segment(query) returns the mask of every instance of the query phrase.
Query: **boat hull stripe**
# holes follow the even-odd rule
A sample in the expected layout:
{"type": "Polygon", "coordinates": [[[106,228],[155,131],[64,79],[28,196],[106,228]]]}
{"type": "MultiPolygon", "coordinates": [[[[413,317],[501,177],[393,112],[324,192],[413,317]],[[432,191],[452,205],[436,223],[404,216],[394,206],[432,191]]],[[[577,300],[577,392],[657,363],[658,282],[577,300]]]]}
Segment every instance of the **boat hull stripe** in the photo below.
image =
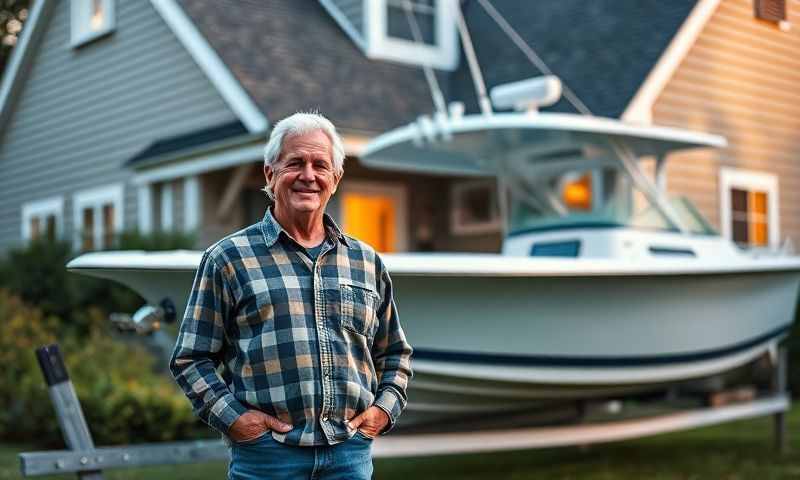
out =
{"type": "Polygon", "coordinates": [[[729,346],[717,349],[681,354],[677,354],[642,356],[570,356],[524,355],[488,353],[471,353],[421,348],[414,348],[413,359],[461,363],[503,365],[508,366],[540,366],[563,367],[625,367],[672,364],[708,360],[729,355],[745,350],[772,339],[788,333],[792,324],[787,324],[757,337],[729,346]]]}

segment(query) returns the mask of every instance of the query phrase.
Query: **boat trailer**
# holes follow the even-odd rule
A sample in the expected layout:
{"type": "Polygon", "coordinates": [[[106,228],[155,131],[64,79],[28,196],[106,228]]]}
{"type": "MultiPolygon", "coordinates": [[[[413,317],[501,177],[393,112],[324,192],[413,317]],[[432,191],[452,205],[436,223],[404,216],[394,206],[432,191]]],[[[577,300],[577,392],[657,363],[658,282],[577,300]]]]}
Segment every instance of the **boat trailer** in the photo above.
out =
{"type": "MultiPolygon", "coordinates": [[[[769,415],[773,416],[775,448],[781,454],[787,449],[785,412],[789,410],[791,401],[787,386],[787,348],[779,347],[777,354],[777,364],[773,371],[772,392],[767,396],[746,402],[714,407],[699,408],[642,418],[603,423],[450,433],[398,434],[381,437],[374,442],[373,453],[375,458],[390,458],[457,454],[586,445],[619,441],[719,424],[726,422],[769,415]]],[[[105,469],[208,462],[229,460],[229,448],[220,440],[204,440],[105,447],[95,447],[79,401],[65,366],[58,346],[54,344],[36,349],[36,355],[45,378],[64,440],[69,450],[29,452],[19,454],[21,472],[24,477],[75,473],[80,479],[101,480],[105,469]]]]}

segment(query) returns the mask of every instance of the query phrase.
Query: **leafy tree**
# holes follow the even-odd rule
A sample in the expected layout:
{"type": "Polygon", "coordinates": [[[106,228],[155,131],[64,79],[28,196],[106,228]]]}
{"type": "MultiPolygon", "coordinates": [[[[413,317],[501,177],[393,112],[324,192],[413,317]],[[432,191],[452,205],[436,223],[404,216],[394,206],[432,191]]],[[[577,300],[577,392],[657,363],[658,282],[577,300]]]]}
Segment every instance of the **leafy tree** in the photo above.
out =
{"type": "Polygon", "coordinates": [[[13,48],[16,44],[24,22],[29,14],[29,7],[32,0],[0,0],[0,72],[4,71],[8,59],[13,48]]]}

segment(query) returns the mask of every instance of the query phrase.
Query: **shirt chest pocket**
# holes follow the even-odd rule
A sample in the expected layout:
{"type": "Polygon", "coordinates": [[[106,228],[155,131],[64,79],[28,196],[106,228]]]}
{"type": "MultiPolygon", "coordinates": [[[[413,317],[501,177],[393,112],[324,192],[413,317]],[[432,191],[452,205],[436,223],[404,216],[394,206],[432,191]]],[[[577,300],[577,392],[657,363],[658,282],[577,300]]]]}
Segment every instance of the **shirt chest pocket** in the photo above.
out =
{"type": "Polygon", "coordinates": [[[339,317],[342,328],[369,338],[373,337],[377,328],[377,319],[376,312],[379,305],[379,295],[367,285],[350,280],[342,280],[339,285],[339,317]]]}

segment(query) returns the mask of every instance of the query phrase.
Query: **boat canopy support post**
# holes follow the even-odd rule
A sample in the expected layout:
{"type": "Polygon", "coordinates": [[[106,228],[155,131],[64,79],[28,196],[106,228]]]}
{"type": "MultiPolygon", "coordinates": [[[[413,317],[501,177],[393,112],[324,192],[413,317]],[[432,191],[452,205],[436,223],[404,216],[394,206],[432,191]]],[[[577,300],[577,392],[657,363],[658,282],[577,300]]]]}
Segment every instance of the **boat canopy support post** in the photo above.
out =
{"type": "Polygon", "coordinates": [[[665,196],[661,195],[656,185],[642,172],[637,163],[637,158],[631,149],[617,139],[612,139],[611,144],[620,162],[633,181],[640,189],[650,202],[657,206],[670,222],[676,228],[682,233],[687,234],[689,230],[674,209],[666,200],[665,196]]]}
{"type": "Polygon", "coordinates": [[[655,179],[656,185],[659,191],[666,194],[667,181],[666,174],[666,155],[662,154],[656,158],[655,171],[655,179]]]}

